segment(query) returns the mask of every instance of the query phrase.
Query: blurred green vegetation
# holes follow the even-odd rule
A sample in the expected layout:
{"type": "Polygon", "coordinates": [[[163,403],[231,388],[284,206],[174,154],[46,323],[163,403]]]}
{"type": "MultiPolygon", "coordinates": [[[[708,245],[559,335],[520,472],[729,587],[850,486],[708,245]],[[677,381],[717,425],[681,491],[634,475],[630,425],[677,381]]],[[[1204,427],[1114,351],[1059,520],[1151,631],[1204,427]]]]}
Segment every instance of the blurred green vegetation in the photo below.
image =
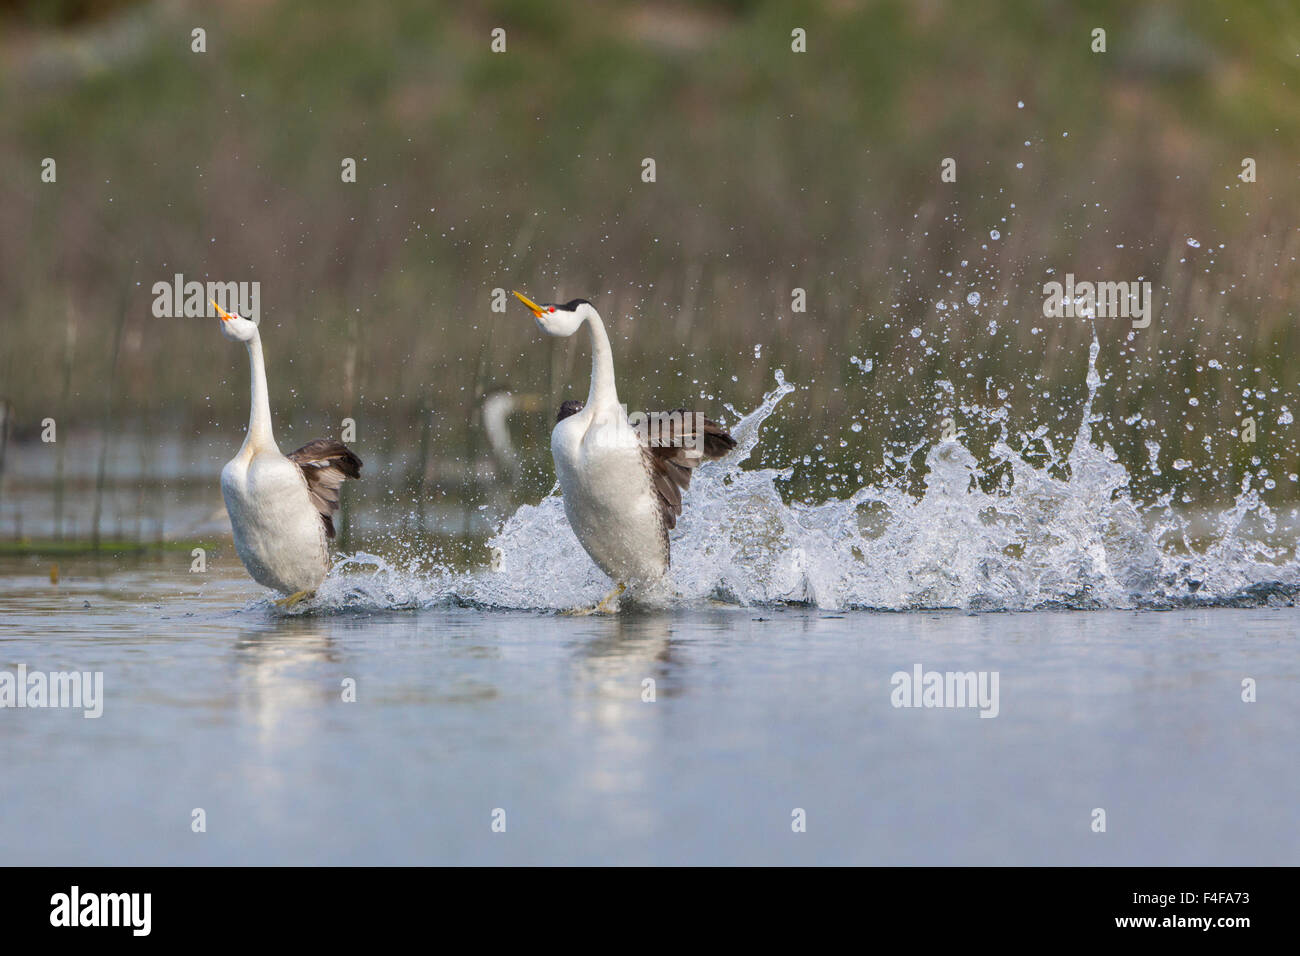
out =
{"type": "MultiPolygon", "coordinates": [[[[0,387],[20,438],[50,414],[88,426],[227,433],[235,449],[247,414],[247,362],[208,322],[153,318],[151,285],[182,272],[188,280],[258,280],[277,431],[305,439],[355,417],[359,451],[378,449],[421,475],[438,456],[469,459],[483,447],[477,401],[496,386],[545,395],[548,408],[586,393],[587,342],[544,339],[521,309],[492,313],[492,290],[520,288],[538,300],[592,299],[612,329],[622,398],[631,407],[753,408],[780,368],[799,388],[774,419],[761,460],[778,466],[808,456],[791,481],[792,495],[845,494],[863,480],[894,472],[952,416],[972,449],[985,450],[998,431],[977,411],[1006,405],[1013,447],[1040,424],[1059,439],[1079,427],[1091,324],[1042,317],[1043,282],[1056,278],[1153,281],[1158,309],[1150,329],[1097,320],[1104,380],[1097,439],[1111,442],[1145,496],[1167,489],[1198,500],[1234,493],[1247,473],[1276,479],[1275,500],[1297,498],[1295,432],[1281,409],[1296,406],[1300,10],[1291,2],[868,2],[565,3],[505,0],[474,4],[309,2],[8,4],[0,16],[0,281],[5,291],[0,387]],[[1242,416],[1258,419],[1256,445],[1232,437],[1242,416]],[[1258,183],[1238,180],[1244,156],[1257,160],[1258,183]],[[57,159],[58,183],[40,182],[42,158],[57,159]],[[1107,29],[1108,52],[1090,52],[1092,28],[1107,29]],[[358,182],[340,182],[342,158],[357,159],[358,182]],[[807,54],[790,51],[793,28],[807,30],[807,54]],[[807,313],[791,313],[792,289],[807,290],[807,313]],[[957,182],[939,181],[944,157],[957,160],[957,182]],[[190,52],[193,28],[206,29],[207,53],[190,52]],[[641,182],[642,158],[656,160],[657,182],[641,182]],[[1159,441],[1158,476],[1149,471],[1147,441],[1159,441]],[[490,52],[495,27],[506,29],[507,52],[490,52]]],[[[517,418],[525,498],[550,487],[549,411],[517,418]]],[[[381,477],[361,493],[382,496],[395,482],[381,477]]],[[[439,476],[406,487],[436,495],[439,476]]]]}

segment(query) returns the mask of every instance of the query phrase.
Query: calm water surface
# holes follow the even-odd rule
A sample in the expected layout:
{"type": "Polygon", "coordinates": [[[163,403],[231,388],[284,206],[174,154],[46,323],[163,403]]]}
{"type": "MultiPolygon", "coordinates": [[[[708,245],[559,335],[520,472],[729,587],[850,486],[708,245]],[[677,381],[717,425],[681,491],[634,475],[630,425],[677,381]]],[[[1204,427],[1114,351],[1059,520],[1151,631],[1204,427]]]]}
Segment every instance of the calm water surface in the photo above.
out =
{"type": "Polygon", "coordinates": [[[240,573],[177,574],[174,560],[129,564],[65,563],[59,584],[49,583],[48,560],[9,558],[0,563],[0,669],[103,671],[105,704],[99,720],[72,710],[0,709],[0,858],[9,864],[870,863],[1293,864],[1300,862],[1300,784],[1296,743],[1300,714],[1297,609],[995,613],[836,613],[801,607],[740,608],[715,605],[596,618],[452,607],[288,617],[240,573]],[[981,720],[975,710],[894,708],[890,675],[920,663],[927,669],[999,672],[999,716],[981,720]],[[1241,701],[1244,678],[1257,680],[1258,702],[1241,701]],[[1094,807],[1106,810],[1106,833],[1091,831],[1094,807]],[[190,830],[195,807],[206,811],[206,833],[190,830]],[[806,811],[806,833],[791,832],[795,807],[806,811]],[[346,678],[356,680],[357,702],[343,702],[346,678]],[[506,832],[491,829],[496,809],[504,810],[506,832]],[[655,681],[655,701],[642,701],[646,679],[655,681]]]}

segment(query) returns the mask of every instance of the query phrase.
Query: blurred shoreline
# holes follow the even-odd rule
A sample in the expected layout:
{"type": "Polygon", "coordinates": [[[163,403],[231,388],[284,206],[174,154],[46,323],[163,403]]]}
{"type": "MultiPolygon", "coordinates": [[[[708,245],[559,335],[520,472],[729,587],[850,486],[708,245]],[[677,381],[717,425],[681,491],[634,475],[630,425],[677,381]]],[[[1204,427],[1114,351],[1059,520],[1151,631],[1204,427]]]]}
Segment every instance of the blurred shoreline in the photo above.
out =
{"type": "MultiPolygon", "coordinates": [[[[622,393],[633,407],[751,408],[779,370],[800,386],[765,442],[771,463],[804,462],[789,486],[794,497],[838,495],[871,470],[898,473],[908,449],[938,438],[950,417],[972,449],[987,451],[998,438],[971,408],[1004,407],[1013,444],[1042,426],[1060,443],[1078,429],[1088,346],[1095,330],[1101,345],[1098,435],[1136,477],[1158,442],[1158,478],[1140,478],[1140,493],[1223,501],[1267,468],[1274,505],[1295,503],[1300,460],[1289,412],[1297,403],[1297,281],[1300,120],[1291,47],[1300,11],[1216,3],[1182,9],[1165,3],[1007,4],[840,2],[806,5],[765,2],[556,4],[516,0],[463,9],[403,1],[368,9],[332,2],[71,4],[66,22],[7,13],[0,121],[0,283],[6,291],[0,391],[13,432],[31,433],[46,418],[103,436],[142,430],[181,437],[217,428],[237,442],[248,400],[245,357],[199,320],[153,318],[151,285],[178,272],[204,280],[261,282],[273,409],[324,435],[352,417],[368,447],[393,458],[414,447],[466,463],[482,453],[478,401],[496,387],[537,392],[550,408],[585,391],[586,341],[544,341],[521,311],[493,312],[494,289],[525,288],[540,298],[590,297],[611,326],[622,393]],[[1070,272],[1083,279],[1152,281],[1154,324],[1043,318],[1043,285],[1070,272]],[[1096,22],[1108,26],[1111,52],[1092,54],[1086,38],[1096,22]],[[1245,417],[1257,422],[1259,442],[1246,447],[1235,434],[1245,417]],[[790,51],[791,25],[807,30],[809,54],[790,51]],[[1258,182],[1240,182],[1242,156],[1258,162],[1258,182]],[[507,52],[491,53],[490,30],[507,29],[507,52]],[[45,157],[58,160],[56,183],[38,178],[45,157]],[[206,29],[207,52],[190,51],[194,26],[206,29]],[[943,158],[956,159],[956,183],[940,181],[943,158]],[[356,159],[357,182],[340,180],[342,159],[356,159]],[[656,159],[657,181],[641,182],[643,158],[656,159]],[[805,292],[807,312],[792,311],[794,289],[805,292]]],[[[519,433],[525,455],[546,448],[542,418],[519,433]]]]}

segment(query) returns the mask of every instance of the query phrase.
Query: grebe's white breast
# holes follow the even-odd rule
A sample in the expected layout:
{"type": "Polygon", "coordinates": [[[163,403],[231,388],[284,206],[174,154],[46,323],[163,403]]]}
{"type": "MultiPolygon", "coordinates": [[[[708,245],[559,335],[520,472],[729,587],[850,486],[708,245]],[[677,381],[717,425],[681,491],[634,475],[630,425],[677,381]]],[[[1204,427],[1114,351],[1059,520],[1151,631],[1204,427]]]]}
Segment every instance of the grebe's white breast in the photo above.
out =
{"type": "Polygon", "coordinates": [[[573,532],[597,566],[617,583],[644,584],[662,578],[669,565],[666,531],[638,435],[627,422],[620,407],[599,415],[590,407],[561,420],[552,431],[552,452],[566,513],[573,532]]]}
{"type": "Polygon", "coordinates": [[[223,494],[231,521],[236,551],[251,576],[262,585],[290,594],[300,591],[315,591],[330,568],[325,529],[318,511],[311,501],[306,480],[299,466],[277,452],[264,452],[250,456],[240,454],[223,468],[221,482],[223,494]]]}

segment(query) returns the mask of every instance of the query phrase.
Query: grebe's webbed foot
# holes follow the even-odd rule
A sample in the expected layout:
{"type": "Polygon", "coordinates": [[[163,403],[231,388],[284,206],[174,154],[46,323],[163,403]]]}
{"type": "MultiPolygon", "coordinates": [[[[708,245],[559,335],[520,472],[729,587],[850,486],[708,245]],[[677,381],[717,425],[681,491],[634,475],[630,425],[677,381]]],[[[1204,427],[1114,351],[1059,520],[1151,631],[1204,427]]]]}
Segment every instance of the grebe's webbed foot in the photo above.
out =
{"type": "Polygon", "coordinates": [[[588,608],[576,608],[564,613],[579,616],[587,616],[595,614],[612,614],[617,613],[618,609],[617,599],[627,590],[627,584],[620,583],[595,606],[588,608]]]}
{"type": "Polygon", "coordinates": [[[598,603],[594,609],[594,613],[610,614],[617,613],[618,609],[618,599],[627,589],[627,585],[623,583],[619,583],[602,601],[598,603]]]}
{"type": "Polygon", "coordinates": [[[283,609],[291,609],[304,600],[311,598],[315,594],[315,590],[300,590],[281,599],[276,600],[271,603],[283,609]]]}

